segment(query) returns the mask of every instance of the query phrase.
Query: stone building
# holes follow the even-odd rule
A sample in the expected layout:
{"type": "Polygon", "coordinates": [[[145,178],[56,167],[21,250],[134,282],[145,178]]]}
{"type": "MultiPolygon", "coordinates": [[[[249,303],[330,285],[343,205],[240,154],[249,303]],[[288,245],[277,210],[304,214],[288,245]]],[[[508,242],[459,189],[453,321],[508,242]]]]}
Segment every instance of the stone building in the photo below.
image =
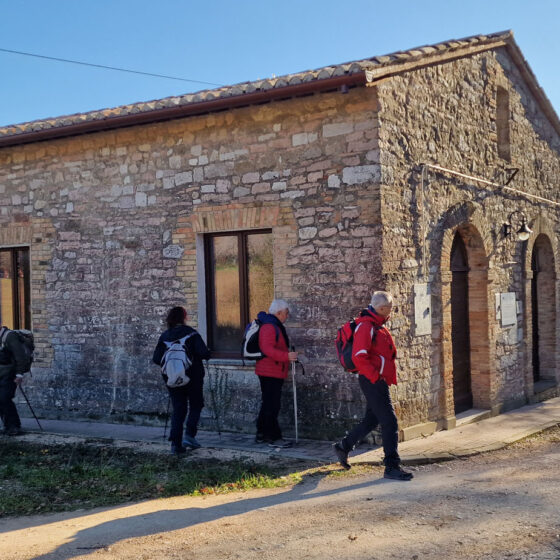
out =
{"type": "MultiPolygon", "coordinates": [[[[390,324],[399,348],[399,385],[392,391],[404,438],[454,427],[458,417],[480,409],[490,415],[558,393],[558,178],[560,174],[560,121],[509,32],[454,41],[292,75],[111,109],[0,128],[0,214],[1,320],[9,326],[34,328],[38,353],[28,391],[38,409],[47,416],[149,421],[165,411],[166,393],[150,357],[168,307],[183,303],[214,353],[208,368],[206,426],[218,422],[228,430],[252,430],[259,392],[252,365],[239,361],[240,333],[247,322],[275,296],[289,300],[294,308],[287,328],[305,363],[306,376],[297,375],[301,434],[312,437],[334,437],[360,414],[363,406],[355,378],[337,367],[333,344],[337,327],[367,304],[374,288],[394,292],[397,307],[390,324]]],[[[283,425],[291,425],[290,387],[287,383],[283,425]]]]}

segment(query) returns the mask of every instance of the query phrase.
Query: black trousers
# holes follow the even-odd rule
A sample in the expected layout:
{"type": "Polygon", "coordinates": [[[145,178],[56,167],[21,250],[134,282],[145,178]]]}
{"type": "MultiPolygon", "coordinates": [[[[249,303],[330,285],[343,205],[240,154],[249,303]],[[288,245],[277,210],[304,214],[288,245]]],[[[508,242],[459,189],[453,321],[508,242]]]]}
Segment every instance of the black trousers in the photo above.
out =
{"type": "Polygon", "coordinates": [[[13,401],[17,388],[16,384],[11,376],[5,376],[0,379],[0,416],[6,430],[14,428],[18,429],[21,428],[21,422],[15,405],[13,401]]]}
{"type": "Polygon", "coordinates": [[[262,401],[259,413],[256,422],[257,434],[262,436],[266,440],[274,441],[282,438],[282,433],[278,421],[278,417],[281,406],[281,396],[284,379],[262,376],[258,376],[260,382],[262,397],[262,401]]]}
{"type": "Polygon", "coordinates": [[[381,429],[384,453],[384,463],[388,468],[399,466],[400,462],[398,451],[398,423],[391,399],[388,386],[384,380],[380,379],[374,385],[364,376],[359,374],[359,381],[360,387],[366,399],[366,411],[363,419],[343,438],[341,443],[345,451],[350,451],[375,428],[380,425],[381,429]]]}
{"type": "Polygon", "coordinates": [[[192,379],[186,386],[172,388],[168,388],[171,400],[172,407],[171,424],[169,440],[175,445],[180,447],[183,437],[183,425],[187,417],[186,428],[186,433],[192,437],[196,437],[201,412],[204,406],[203,391],[203,380],[192,379]]]}

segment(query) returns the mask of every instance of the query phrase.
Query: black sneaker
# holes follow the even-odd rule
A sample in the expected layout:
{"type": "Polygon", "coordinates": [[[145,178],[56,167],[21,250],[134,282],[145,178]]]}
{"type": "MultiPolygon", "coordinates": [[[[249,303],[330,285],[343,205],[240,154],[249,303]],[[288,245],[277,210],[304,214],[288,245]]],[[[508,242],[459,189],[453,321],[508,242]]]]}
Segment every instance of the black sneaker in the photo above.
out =
{"type": "Polygon", "coordinates": [[[409,481],[413,478],[413,474],[410,472],[404,470],[399,466],[395,467],[386,467],[384,474],[384,478],[395,480],[409,481]]]}
{"type": "Polygon", "coordinates": [[[257,433],[255,437],[255,442],[258,443],[264,443],[266,442],[265,438],[263,434],[257,433]]]}
{"type": "Polygon", "coordinates": [[[345,451],[339,441],[332,446],[340,464],[343,468],[347,470],[351,469],[351,465],[348,462],[348,452],[345,451]]]}
{"type": "Polygon", "coordinates": [[[185,446],[172,444],[171,447],[171,454],[174,455],[180,455],[185,454],[187,450],[185,446]]]}

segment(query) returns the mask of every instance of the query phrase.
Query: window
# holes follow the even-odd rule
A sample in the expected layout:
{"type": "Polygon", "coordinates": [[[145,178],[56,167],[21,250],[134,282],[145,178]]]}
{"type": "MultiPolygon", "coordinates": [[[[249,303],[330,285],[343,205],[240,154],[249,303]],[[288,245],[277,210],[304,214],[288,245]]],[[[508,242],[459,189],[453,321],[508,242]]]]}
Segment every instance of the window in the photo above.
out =
{"type": "Polygon", "coordinates": [[[30,296],[30,273],[29,248],[15,248],[13,249],[0,249],[0,318],[1,324],[11,329],[31,329],[30,296]]]}
{"type": "Polygon", "coordinates": [[[497,87],[496,112],[497,145],[499,157],[509,162],[511,161],[510,145],[509,100],[509,92],[503,87],[497,87]]]}
{"type": "Polygon", "coordinates": [[[267,230],[212,234],[205,236],[207,327],[208,345],[215,357],[239,357],[242,339],[245,327],[260,311],[268,309],[274,293],[273,274],[272,232],[267,230]]]}

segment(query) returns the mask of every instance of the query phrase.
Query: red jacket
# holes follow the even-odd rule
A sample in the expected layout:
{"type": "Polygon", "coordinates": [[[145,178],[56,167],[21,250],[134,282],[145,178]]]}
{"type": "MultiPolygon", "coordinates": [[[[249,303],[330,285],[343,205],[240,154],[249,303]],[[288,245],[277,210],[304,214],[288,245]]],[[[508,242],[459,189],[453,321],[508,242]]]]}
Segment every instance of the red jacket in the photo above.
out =
{"type": "Polygon", "coordinates": [[[259,344],[261,351],[266,356],[256,362],[255,373],[260,376],[279,378],[283,379],[287,378],[289,369],[288,346],[279,328],[269,323],[262,325],[259,331],[259,344]]]}
{"type": "Polygon", "coordinates": [[[358,370],[359,374],[363,375],[374,384],[381,377],[390,385],[397,385],[396,365],[395,361],[397,353],[393,339],[388,329],[383,326],[386,320],[369,308],[362,312],[361,316],[356,319],[357,326],[354,334],[354,338],[352,359],[358,370]]]}

